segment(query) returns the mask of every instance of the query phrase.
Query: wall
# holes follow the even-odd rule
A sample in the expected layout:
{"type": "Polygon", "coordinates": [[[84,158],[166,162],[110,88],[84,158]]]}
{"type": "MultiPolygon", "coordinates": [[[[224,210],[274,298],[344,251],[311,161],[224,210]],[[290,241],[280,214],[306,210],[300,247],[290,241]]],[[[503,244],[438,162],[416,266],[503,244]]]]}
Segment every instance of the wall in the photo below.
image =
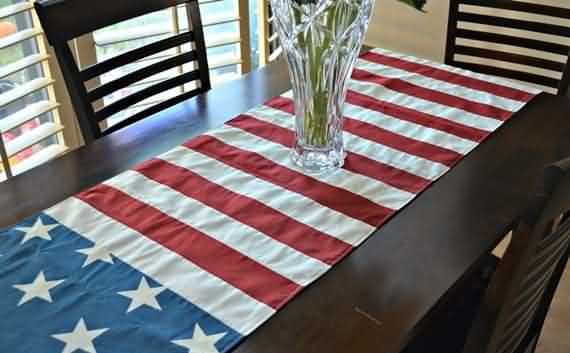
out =
{"type": "Polygon", "coordinates": [[[445,35],[447,28],[447,19],[450,3],[446,0],[428,0],[424,14],[409,6],[394,0],[376,0],[374,14],[371,22],[366,41],[368,45],[378,46],[397,51],[411,54],[439,61],[443,60],[445,45],[445,35]]]}
{"type": "MultiPolygon", "coordinates": [[[[425,8],[426,13],[419,12],[413,8],[394,0],[376,0],[374,15],[372,19],[366,41],[368,45],[378,46],[393,50],[439,61],[443,60],[445,48],[445,39],[447,28],[447,21],[449,9],[449,0],[429,0],[425,8]]],[[[555,6],[570,7],[570,0],[525,0],[529,2],[536,2],[555,6]]]]}

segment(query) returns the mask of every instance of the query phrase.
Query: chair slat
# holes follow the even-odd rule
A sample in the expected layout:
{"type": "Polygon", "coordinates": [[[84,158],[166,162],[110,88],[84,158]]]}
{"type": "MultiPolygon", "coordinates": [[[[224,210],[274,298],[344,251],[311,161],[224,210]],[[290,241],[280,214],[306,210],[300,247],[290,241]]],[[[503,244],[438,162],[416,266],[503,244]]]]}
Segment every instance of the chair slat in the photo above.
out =
{"type": "Polygon", "coordinates": [[[561,244],[565,243],[568,237],[570,237],[570,223],[568,220],[564,220],[562,224],[560,225],[558,231],[553,234],[543,240],[540,245],[540,251],[548,251],[552,248],[557,248],[561,246],[561,244]],[[560,232],[561,235],[557,234],[560,232]]]}
{"type": "Polygon", "coordinates": [[[460,12],[457,19],[461,22],[466,22],[487,25],[491,25],[495,27],[500,27],[511,28],[559,36],[570,37],[570,28],[558,25],[542,23],[524,20],[493,16],[470,13],[460,12]]]}
{"type": "Polygon", "coordinates": [[[559,81],[556,79],[536,74],[533,74],[519,71],[480,64],[463,62],[454,60],[451,65],[478,72],[491,75],[506,77],[517,80],[554,88],[558,88],[559,81]]]}
{"type": "Polygon", "coordinates": [[[125,122],[115,126],[111,131],[117,131],[117,126],[124,127],[130,122],[167,107],[169,103],[181,101],[175,99],[153,102],[153,96],[192,81],[199,81],[199,88],[181,96],[187,98],[208,91],[211,87],[207,54],[200,11],[199,0],[151,0],[121,1],[114,3],[110,6],[87,0],[35,0],[34,5],[49,42],[54,48],[81,128],[85,143],[90,143],[104,135],[101,123],[107,118],[142,101],[157,105],[136,114],[125,122]],[[173,8],[185,10],[189,30],[138,48],[80,70],[76,61],[69,48],[68,41],[82,35],[160,10],[168,10],[173,8]],[[93,103],[110,94],[127,87],[132,87],[140,82],[147,87],[96,111],[93,103]],[[128,64],[136,64],[134,72],[123,75],[88,92],[85,85],[89,81],[114,70],[124,69],[128,64]],[[157,83],[154,79],[161,73],[178,67],[180,73],[185,71],[184,63],[197,62],[197,69],[187,73],[172,75],[177,76],[157,83]],[[178,52],[172,57],[166,53],[176,48],[178,52]],[[140,64],[144,60],[153,60],[152,64],[140,64]],[[183,45],[189,45],[191,49],[186,51],[183,45]]]}
{"type": "Polygon", "coordinates": [[[506,10],[517,11],[561,18],[570,19],[570,9],[533,3],[529,2],[511,1],[483,0],[462,0],[461,3],[467,5],[471,5],[475,6],[506,10]]]}
{"type": "Polygon", "coordinates": [[[543,290],[541,289],[538,294],[532,297],[531,300],[526,302],[520,306],[513,306],[512,308],[513,312],[510,317],[510,320],[503,330],[504,333],[499,346],[500,347],[499,352],[510,353],[515,352],[518,346],[523,340],[526,333],[530,327],[535,316],[543,295],[543,290]]]}
{"type": "Polygon", "coordinates": [[[554,249],[550,252],[546,252],[544,257],[539,259],[537,258],[534,259],[533,264],[530,268],[528,274],[527,273],[528,282],[532,284],[532,283],[540,281],[544,277],[547,270],[551,268],[560,258],[566,249],[561,247],[562,248],[554,249]]]}
{"type": "Polygon", "coordinates": [[[56,42],[64,42],[107,26],[167,8],[188,3],[188,0],[146,0],[105,2],[93,1],[71,0],[39,0],[34,2],[40,19],[47,32],[48,39],[52,45],[56,42]]]}
{"type": "Polygon", "coordinates": [[[456,54],[460,54],[496,60],[524,65],[532,67],[536,67],[559,72],[563,71],[565,67],[565,63],[539,58],[529,56],[520,54],[510,53],[504,51],[489,49],[460,45],[456,45],[456,54]]]}
{"type": "Polygon", "coordinates": [[[561,236],[555,241],[550,242],[549,246],[540,248],[539,256],[537,256],[533,264],[534,267],[537,267],[544,263],[550,261],[553,257],[557,256],[556,253],[561,253],[565,251],[565,246],[568,241],[568,236],[561,236]]]}
{"type": "Polygon", "coordinates": [[[544,181],[545,188],[536,194],[526,211],[519,219],[513,233],[511,242],[488,286],[477,318],[473,324],[473,328],[463,353],[509,353],[534,352],[536,338],[540,333],[549,307],[567,262],[569,254],[570,239],[567,235],[570,225],[564,223],[557,228],[553,226],[570,208],[570,159],[546,167],[544,181]],[[543,239],[548,239],[549,246],[543,247],[543,239]],[[558,243],[555,239],[562,239],[562,243],[558,243]],[[561,244],[553,248],[552,244],[561,244]]]}
{"type": "Polygon", "coordinates": [[[123,66],[158,53],[190,42],[194,40],[194,31],[179,34],[130,51],[96,64],[87,68],[80,72],[80,77],[82,81],[87,81],[108,72],[123,66]]]}
{"type": "MultiPolygon", "coordinates": [[[[551,266],[540,273],[537,279],[533,281],[530,280],[530,276],[525,278],[522,282],[518,291],[514,296],[513,305],[515,309],[523,306],[527,304],[533,300],[537,294],[535,293],[541,293],[548,284],[549,279],[553,271],[553,266],[551,266]]],[[[511,316],[518,316],[516,310],[511,316]]]]}
{"type": "Polygon", "coordinates": [[[512,315],[511,319],[506,327],[505,336],[511,336],[517,332],[522,326],[528,328],[533,316],[536,312],[536,309],[540,302],[541,297],[543,292],[541,290],[538,295],[531,298],[532,299],[525,303],[520,308],[514,307],[511,309],[516,310],[516,315],[512,315]]]}
{"type": "Polygon", "coordinates": [[[544,292],[542,291],[532,300],[525,304],[521,309],[517,308],[512,309],[519,309],[517,315],[513,315],[511,320],[505,329],[505,332],[502,343],[503,350],[507,352],[512,352],[516,351],[518,343],[520,343],[529,329],[536,314],[544,292]]]}
{"type": "MultiPolygon", "coordinates": [[[[519,325],[514,332],[510,332],[509,335],[505,336],[506,339],[502,342],[498,351],[496,352],[503,353],[514,353],[519,345],[523,340],[525,335],[525,331],[529,329],[529,325],[519,325]]],[[[524,323],[528,324],[528,321],[524,323]]]]}
{"type": "Polygon", "coordinates": [[[124,120],[118,123],[103,131],[103,135],[107,135],[138,121],[157,113],[169,107],[182,102],[188,99],[198,95],[202,93],[201,89],[194,89],[162,102],[154,105],[124,120]]]}
{"type": "Polygon", "coordinates": [[[197,56],[195,51],[190,51],[145,67],[128,74],[118,79],[102,85],[87,93],[87,99],[92,102],[137,82],[141,81],[146,78],[150,77],[159,73],[196,60],[197,56]]]}
{"type": "MultiPolygon", "coordinates": [[[[563,236],[556,240],[552,242],[547,246],[542,248],[541,251],[547,256],[552,253],[556,251],[564,252],[564,247],[568,242],[568,238],[567,236],[563,236]]],[[[545,260],[540,259],[542,260],[537,260],[537,262],[539,261],[543,261],[545,260]]],[[[548,261],[548,257],[547,259],[546,261],[548,261]]],[[[549,257],[552,258],[552,256],[549,257]]]]}
{"type": "Polygon", "coordinates": [[[528,291],[519,296],[517,300],[513,306],[513,313],[511,316],[511,325],[516,322],[520,321],[521,316],[533,305],[541,298],[542,292],[547,284],[547,281],[543,281],[540,285],[536,287],[534,291],[528,291]]]}
{"type": "Polygon", "coordinates": [[[547,52],[560,55],[568,55],[570,47],[561,44],[553,43],[527,38],[518,37],[504,34],[463,29],[458,29],[456,34],[458,38],[462,38],[481,41],[514,46],[524,48],[547,52]]]}
{"type": "Polygon", "coordinates": [[[188,72],[176,77],[161,82],[141,90],[115,102],[94,113],[97,121],[102,121],[115,114],[147,98],[189,82],[197,80],[200,78],[200,73],[197,69],[193,71],[188,72]]]}

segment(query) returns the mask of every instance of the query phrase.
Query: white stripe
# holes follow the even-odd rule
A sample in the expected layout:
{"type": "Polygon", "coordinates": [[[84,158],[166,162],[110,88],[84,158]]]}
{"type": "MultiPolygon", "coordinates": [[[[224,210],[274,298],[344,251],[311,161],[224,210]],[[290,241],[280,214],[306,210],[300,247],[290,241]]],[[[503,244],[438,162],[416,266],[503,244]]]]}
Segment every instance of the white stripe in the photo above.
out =
{"type": "Polygon", "coordinates": [[[205,311],[212,314],[219,320],[243,335],[249,334],[261,323],[268,319],[276,311],[270,307],[258,301],[197,266],[181,256],[107,216],[77,198],[70,198],[44,212],[66,227],[86,238],[112,251],[119,259],[157,281],[161,284],[205,311]]]}
{"type": "Polygon", "coordinates": [[[379,54],[402,59],[424,65],[444,70],[453,73],[471,77],[479,80],[493,83],[520,90],[532,94],[538,94],[542,91],[531,86],[512,81],[507,79],[494,76],[477,73],[467,70],[435,62],[425,59],[415,57],[398,53],[383,49],[377,48],[371,51],[379,54]]]}
{"type": "Polygon", "coordinates": [[[389,78],[394,78],[428,89],[451,95],[474,102],[491,106],[512,112],[520,110],[526,103],[494,95],[487,92],[481,91],[445,81],[421,75],[421,72],[411,72],[365,60],[359,59],[357,63],[358,68],[367,72],[389,78]]]}
{"type": "Polygon", "coordinates": [[[161,184],[135,171],[128,171],[104,183],[126,193],[133,198],[158,209],[169,216],[176,219],[230,247],[277,273],[304,287],[328,270],[329,266],[321,261],[312,258],[228,216],[167,186],[161,184]]]}
{"type": "MultiPolygon", "coordinates": [[[[329,185],[340,188],[368,199],[379,205],[392,209],[399,209],[409,202],[415,195],[380,182],[369,177],[340,168],[333,173],[322,175],[310,175],[310,177],[329,185]]],[[[279,144],[237,128],[228,126],[223,129],[206,133],[232,146],[257,153],[279,165],[303,173],[299,166],[295,165],[290,157],[290,149],[279,144]]],[[[371,143],[361,138],[354,137],[345,133],[347,140],[346,147],[361,153],[365,151],[371,154],[385,153],[388,149],[383,146],[371,143]]],[[[376,156],[368,156],[373,159],[376,156]]],[[[394,157],[390,154],[389,159],[394,157]]]]}
{"type": "Polygon", "coordinates": [[[381,100],[421,112],[426,113],[467,126],[476,128],[491,132],[495,130],[502,125],[502,121],[486,117],[462,110],[458,108],[452,107],[395,91],[378,84],[354,80],[350,80],[347,84],[348,88],[376,99],[381,100]]]}
{"type": "Polygon", "coordinates": [[[179,147],[159,157],[161,159],[178,166],[189,170],[215,183],[241,195],[257,200],[289,217],[317,230],[352,245],[358,245],[364,237],[373,232],[375,228],[361,221],[349,217],[337,211],[328,208],[300,194],[295,193],[279,186],[262,180],[193,150],[183,147],[179,147]]]}
{"type": "MultiPolygon", "coordinates": [[[[363,138],[344,131],[343,136],[346,142],[345,145],[346,150],[361,155],[379,162],[408,172],[426,179],[435,180],[450,169],[448,167],[438,162],[433,161],[401,151],[395,149],[363,138]]],[[[288,129],[293,129],[294,119],[287,113],[267,107],[262,109],[254,109],[247,114],[275,124],[288,129]]],[[[392,207],[398,209],[414,198],[414,194],[408,193],[403,190],[382,183],[384,191],[380,191],[376,190],[376,193],[381,192],[382,195],[375,194],[373,189],[367,194],[360,194],[382,205],[386,205],[386,201],[382,197],[405,193],[407,194],[397,198],[405,203],[392,207]]],[[[260,154],[267,153],[267,157],[283,165],[286,161],[279,162],[277,158],[270,156],[271,150],[260,154]]],[[[358,187],[348,190],[359,195],[362,191],[358,187]]],[[[228,139],[226,142],[230,144],[239,143],[239,141],[228,139]]],[[[378,184],[380,182],[374,179],[373,182],[378,184]]],[[[355,174],[345,170],[345,173],[355,174]]],[[[243,144],[243,148],[248,148],[243,144]]],[[[279,148],[284,148],[280,144],[279,148]]],[[[320,175],[315,177],[320,179],[320,175]]],[[[264,145],[268,142],[262,142],[264,145]]],[[[271,147],[272,150],[277,147],[271,147]]],[[[325,178],[323,181],[327,182],[325,178]]]]}
{"type": "Polygon", "coordinates": [[[465,155],[477,146],[477,142],[462,138],[452,134],[387,115],[373,110],[345,103],[345,115],[356,120],[362,121],[402,136],[444,148],[465,155]]]}
{"type": "Polygon", "coordinates": [[[420,177],[434,181],[450,169],[443,164],[404,152],[360,137],[347,132],[345,132],[345,137],[347,145],[347,149],[353,152],[398,169],[403,170],[420,177]]]}
{"type": "MultiPolygon", "coordinates": [[[[478,143],[452,134],[404,120],[370,109],[346,103],[345,102],[344,116],[367,123],[389,131],[402,136],[451,150],[464,155],[469,152],[478,145],[478,143]]],[[[259,108],[252,111],[257,113],[260,109],[272,111],[276,109],[269,107],[259,108]]],[[[281,111],[284,118],[292,119],[293,115],[281,111]]]]}

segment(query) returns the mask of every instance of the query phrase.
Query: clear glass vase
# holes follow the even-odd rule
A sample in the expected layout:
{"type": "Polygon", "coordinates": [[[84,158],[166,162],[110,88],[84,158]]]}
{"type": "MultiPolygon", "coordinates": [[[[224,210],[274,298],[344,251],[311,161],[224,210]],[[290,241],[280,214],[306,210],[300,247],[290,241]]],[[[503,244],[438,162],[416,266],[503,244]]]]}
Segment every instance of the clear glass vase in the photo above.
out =
{"type": "Polygon", "coordinates": [[[333,170],[342,166],[345,158],[342,133],[343,119],[343,108],[346,95],[346,82],[349,77],[361,47],[372,11],[374,0],[270,0],[281,45],[286,57],[292,82],[295,105],[296,121],[295,141],[292,150],[292,157],[295,163],[309,173],[321,173],[333,170]]]}

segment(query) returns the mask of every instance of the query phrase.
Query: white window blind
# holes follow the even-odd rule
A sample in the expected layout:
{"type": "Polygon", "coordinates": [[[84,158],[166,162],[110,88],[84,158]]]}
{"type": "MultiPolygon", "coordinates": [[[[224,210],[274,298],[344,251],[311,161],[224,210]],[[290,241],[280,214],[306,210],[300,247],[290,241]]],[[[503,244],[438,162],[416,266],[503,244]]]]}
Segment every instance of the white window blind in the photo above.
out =
{"type": "Polygon", "coordinates": [[[23,172],[60,155],[66,151],[62,133],[63,128],[58,115],[58,106],[53,89],[53,80],[50,74],[48,63],[49,57],[46,52],[46,46],[40,26],[33,10],[33,2],[19,0],[0,0],[0,166],[0,181],[23,172]]]}
{"type": "MultiPolygon", "coordinates": [[[[251,69],[251,62],[249,24],[249,6],[247,1],[233,0],[201,0],[200,7],[209,63],[211,80],[213,86],[225,81],[237,78],[251,69]]],[[[178,7],[156,12],[123,22],[94,32],[91,39],[83,39],[89,42],[92,48],[87,45],[78,44],[78,55],[81,66],[93,64],[128,51],[188,30],[188,24],[185,6],[178,7]]],[[[150,77],[105,97],[99,106],[108,104],[169,78],[194,69],[193,62],[169,70],[150,77]]],[[[109,82],[123,75],[180,53],[190,50],[189,44],[160,53],[100,76],[99,81],[91,84],[96,85],[109,82]]],[[[194,88],[194,82],[156,95],[138,103],[108,119],[108,126],[112,125],[150,106],[194,88]]]]}

